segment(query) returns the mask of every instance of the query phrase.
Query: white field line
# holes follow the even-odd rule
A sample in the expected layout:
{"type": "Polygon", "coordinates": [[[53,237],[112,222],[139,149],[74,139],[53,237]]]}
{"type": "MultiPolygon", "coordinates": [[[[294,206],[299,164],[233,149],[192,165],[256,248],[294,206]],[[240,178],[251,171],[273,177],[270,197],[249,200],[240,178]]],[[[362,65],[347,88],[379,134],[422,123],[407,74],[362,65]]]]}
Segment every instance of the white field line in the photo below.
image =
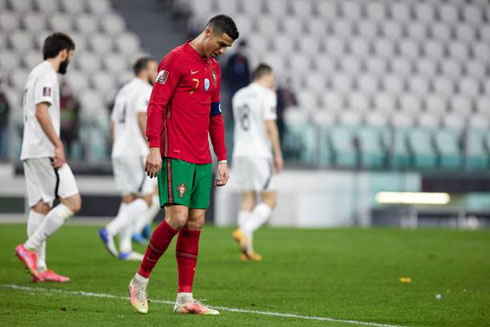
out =
{"type": "MultiPolygon", "coordinates": [[[[403,326],[370,322],[365,322],[353,320],[345,320],[327,317],[309,316],[287,313],[283,313],[264,311],[260,311],[226,307],[220,306],[208,306],[213,308],[225,311],[243,313],[287,318],[291,318],[308,320],[325,321],[348,324],[378,327],[401,327],[403,326]]],[[[68,291],[57,289],[38,288],[9,284],[0,284],[0,288],[17,290],[22,291],[35,292],[54,293],[83,296],[101,298],[107,298],[125,300],[129,300],[129,298],[124,296],[118,296],[110,294],[79,291],[68,291]]],[[[150,299],[150,302],[163,304],[174,305],[174,301],[150,299]]]]}

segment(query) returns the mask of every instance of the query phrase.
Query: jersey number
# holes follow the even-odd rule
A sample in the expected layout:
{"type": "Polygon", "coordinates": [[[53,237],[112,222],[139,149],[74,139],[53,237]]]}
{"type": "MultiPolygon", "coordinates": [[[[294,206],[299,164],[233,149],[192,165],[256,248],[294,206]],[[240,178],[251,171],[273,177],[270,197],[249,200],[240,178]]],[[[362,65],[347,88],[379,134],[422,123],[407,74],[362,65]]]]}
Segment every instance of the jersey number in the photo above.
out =
{"type": "Polygon", "coordinates": [[[190,94],[192,94],[198,89],[199,85],[199,83],[200,83],[198,78],[193,78],[192,80],[195,84],[195,85],[190,92],[190,94]]]}
{"type": "Polygon", "coordinates": [[[248,130],[250,127],[250,109],[248,105],[246,103],[238,108],[238,111],[240,124],[243,130],[248,131],[248,130]]]}
{"type": "Polygon", "coordinates": [[[119,118],[119,123],[121,124],[125,124],[126,120],[126,115],[127,107],[126,102],[123,107],[123,111],[122,109],[121,114],[119,118]]]}

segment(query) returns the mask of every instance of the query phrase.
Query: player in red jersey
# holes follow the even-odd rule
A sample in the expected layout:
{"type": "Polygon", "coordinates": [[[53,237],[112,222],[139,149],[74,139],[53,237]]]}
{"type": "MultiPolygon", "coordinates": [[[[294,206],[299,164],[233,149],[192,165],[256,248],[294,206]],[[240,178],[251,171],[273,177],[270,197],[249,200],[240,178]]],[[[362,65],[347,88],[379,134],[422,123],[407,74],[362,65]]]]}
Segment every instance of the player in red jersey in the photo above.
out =
{"type": "Polygon", "coordinates": [[[176,313],[219,314],[216,310],[210,309],[193,299],[192,288],[199,244],[200,232],[205,219],[205,211],[209,204],[209,199],[212,183],[211,157],[208,140],[209,134],[218,162],[218,175],[215,186],[225,186],[229,177],[224,136],[224,128],[220,105],[220,97],[221,77],[219,65],[214,58],[224,53],[239,36],[236,26],[232,19],[225,15],[217,15],[209,20],[204,30],[194,39],[174,49],[164,57],[159,66],[158,74],[147,109],[147,134],[150,150],[146,161],[145,170],[150,177],[158,177],[160,203],[165,209],[165,220],[154,230],[139,270],[129,284],[131,305],[140,313],[148,313],[148,305],[146,289],[152,270],[176,234],[178,234],[176,253],[178,268],[178,292],[174,309],[176,313]]]}

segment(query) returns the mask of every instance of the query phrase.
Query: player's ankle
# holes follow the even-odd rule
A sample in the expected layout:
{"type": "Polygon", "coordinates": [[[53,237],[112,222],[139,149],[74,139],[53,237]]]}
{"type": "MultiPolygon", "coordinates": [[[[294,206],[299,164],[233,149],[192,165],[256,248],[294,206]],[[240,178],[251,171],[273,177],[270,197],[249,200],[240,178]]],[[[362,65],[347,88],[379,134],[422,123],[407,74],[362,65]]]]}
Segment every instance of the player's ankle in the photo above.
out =
{"type": "Polygon", "coordinates": [[[138,273],[136,273],[132,281],[137,284],[146,287],[148,284],[149,280],[150,279],[143,276],[142,276],[138,273]]]}
{"type": "Polygon", "coordinates": [[[186,292],[180,292],[177,294],[176,303],[179,304],[183,304],[188,303],[193,301],[193,297],[192,293],[186,292]]]}

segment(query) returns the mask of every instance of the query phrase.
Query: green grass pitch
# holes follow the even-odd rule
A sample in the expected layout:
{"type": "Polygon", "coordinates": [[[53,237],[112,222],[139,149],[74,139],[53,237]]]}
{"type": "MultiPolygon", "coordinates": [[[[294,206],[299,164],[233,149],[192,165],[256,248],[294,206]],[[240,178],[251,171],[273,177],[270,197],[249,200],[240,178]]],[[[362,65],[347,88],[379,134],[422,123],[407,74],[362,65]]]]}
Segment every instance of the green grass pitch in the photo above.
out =
{"type": "MultiPolygon", "coordinates": [[[[337,326],[359,326],[346,320],[405,326],[490,326],[490,231],[463,231],[432,229],[407,230],[393,229],[342,229],[310,230],[264,228],[256,233],[255,247],[264,257],[264,261],[259,263],[239,261],[236,245],[231,238],[232,229],[206,226],[203,232],[193,296],[209,304],[231,308],[333,318],[342,321],[319,321],[285,317],[223,311],[220,316],[183,316],[172,313],[172,305],[151,302],[151,300],[175,300],[177,273],[173,244],[154,270],[149,287],[150,311],[147,315],[136,314],[125,299],[87,297],[69,292],[82,291],[127,296],[127,284],[139,265],[133,262],[121,262],[109,256],[98,238],[96,226],[66,225],[50,239],[47,252],[49,266],[58,272],[70,276],[73,280],[65,284],[32,283],[14,254],[14,247],[25,239],[25,224],[3,224],[0,228],[0,326],[337,326]],[[40,292],[28,289],[10,289],[6,285],[62,290],[59,292],[40,292]],[[411,277],[412,283],[400,283],[399,277],[411,277]]],[[[136,246],[136,250],[143,251],[143,246],[136,246]]]]}

